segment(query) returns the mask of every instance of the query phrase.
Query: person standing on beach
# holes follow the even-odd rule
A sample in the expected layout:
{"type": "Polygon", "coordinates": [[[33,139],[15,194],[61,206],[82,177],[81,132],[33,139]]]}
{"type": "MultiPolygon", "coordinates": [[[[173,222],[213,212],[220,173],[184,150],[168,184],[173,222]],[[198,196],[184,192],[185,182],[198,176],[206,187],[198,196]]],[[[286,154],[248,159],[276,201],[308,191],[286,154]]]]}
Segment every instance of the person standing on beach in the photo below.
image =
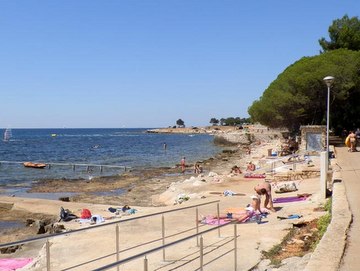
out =
{"type": "Polygon", "coordinates": [[[201,174],[203,170],[201,166],[197,163],[195,163],[194,166],[194,173],[197,174],[201,174]]]}
{"type": "Polygon", "coordinates": [[[181,166],[181,170],[183,174],[185,172],[186,164],[186,160],[184,159],[186,159],[184,156],[181,160],[181,164],[180,162],[181,166]]]}
{"type": "Polygon", "coordinates": [[[356,134],[352,131],[351,130],[349,134],[350,144],[350,150],[351,152],[355,152],[357,151],[356,146],[356,134]]]}
{"type": "MultiPolygon", "coordinates": [[[[254,189],[258,196],[265,195],[264,207],[274,212],[276,211],[274,207],[273,208],[273,204],[271,192],[271,186],[269,182],[265,181],[266,182],[261,183],[254,187],[254,189]]],[[[260,204],[260,197],[259,199],[259,206],[260,204]]]]}

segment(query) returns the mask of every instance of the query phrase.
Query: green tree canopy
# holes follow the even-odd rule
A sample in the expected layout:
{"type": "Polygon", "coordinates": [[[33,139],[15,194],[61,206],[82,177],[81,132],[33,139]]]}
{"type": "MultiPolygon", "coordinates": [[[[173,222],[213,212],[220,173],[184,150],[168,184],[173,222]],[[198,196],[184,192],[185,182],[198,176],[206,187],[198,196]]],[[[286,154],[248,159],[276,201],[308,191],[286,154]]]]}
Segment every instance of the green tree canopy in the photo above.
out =
{"type": "Polygon", "coordinates": [[[319,43],[323,50],[325,52],[342,48],[356,51],[360,51],[360,22],[358,18],[359,17],[355,17],[349,18],[346,14],[343,18],[339,19],[333,21],[332,25],[328,29],[329,33],[330,41],[327,41],[324,37],[319,40],[319,43]]]}
{"type": "Polygon", "coordinates": [[[221,126],[225,125],[226,118],[225,120],[225,118],[221,118],[220,120],[220,124],[221,126]]]}
{"type": "Polygon", "coordinates": [[[215,118],[211,118],[210,120],[210,124],[212,124],[214,126],[218,125],[220,121],[219,120],[215,118]]]}
{"type": "Polygon", "coordinates": [[[250,122],[250,118],[231,117],[230,117],[226,118],[221,118],[220,121],[220,125],[225,126],[232,126],[241,125],[245,123],[249,123],[250,122]]]}
{"type": "Polygon", "coordinates": [[[360,125],[360,120],[359,116],[360,108],[360,81],[359,77],[360,65],[360,52],[343,49],[331,51],[313,57],[305,57],[291,65],[273,81],[260,98],[249,107],[248,112],[254,122],[259,122],[270,127],[288,127],[291,131],[298,130],[300,125],[318,124],[326,124],[326,113],[327,87],[324,82],[323,78],[330,75],[335,77],[334,84],[331,89],[330,122],[330,127],[334,127],[338,130],[344,127],[352,129],[360,125]]]}
{"type": "Polygon", "coordinates": [[[178,119],[176,122],[177,126],[180,127],[185,127],[185,124],[183,120],[182,119],[178,119]]]}

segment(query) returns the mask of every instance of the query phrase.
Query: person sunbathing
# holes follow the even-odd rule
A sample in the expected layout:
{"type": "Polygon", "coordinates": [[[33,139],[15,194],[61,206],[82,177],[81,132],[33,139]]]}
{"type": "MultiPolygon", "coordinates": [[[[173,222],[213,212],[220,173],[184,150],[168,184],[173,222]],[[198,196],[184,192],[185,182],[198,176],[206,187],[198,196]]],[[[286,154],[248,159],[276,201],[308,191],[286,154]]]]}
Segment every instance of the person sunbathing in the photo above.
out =
{"type": "Polygon", "coordinates": [[[211,223],[216,225],[216,221],[212,221],[218,219],[224,221],[221,223],[226,223],[232,221],[236,221],[237,223],[241,223],[246,222],[254,217],[257,223],[261,223],[261,215],[266,214],[261,211],[259,205],[259,198],[256,196],[251,196],[252,202],[246,207],[244,212],[238,213],[232,213],[228,212],[225,214],[220,214],[218,217],[217,215],[213,216],[204,217],[201,221],[201,223],[208,224],[206,219],[209,219],[213,222],[211,223]]]}
{"type": "Polygon", "coordinates": [[[231,172],[231,173],[236,174],[241,174],[242,172],[240,168],[236,165],[232,167],[231,172]]]}

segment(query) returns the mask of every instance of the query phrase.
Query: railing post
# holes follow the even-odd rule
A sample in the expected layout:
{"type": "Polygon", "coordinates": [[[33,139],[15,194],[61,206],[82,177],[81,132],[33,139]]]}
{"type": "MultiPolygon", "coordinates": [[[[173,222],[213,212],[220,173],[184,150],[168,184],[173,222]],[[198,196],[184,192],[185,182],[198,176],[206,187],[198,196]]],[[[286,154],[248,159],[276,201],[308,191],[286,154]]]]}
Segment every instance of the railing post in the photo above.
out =
{"type": "MultiPolygon", "coordinates": [[[[218,227],[220,224],[220,210],[219,203],[217,203],[217,213],[218,223],[218,227]]],[[[218,228],[218,236],[220,239],[220,228],[218,228]]]]}
{"type": "Polygon", "coordinates": [[[200,240],[200,271],[203,271],[203,238],[201,235],[200,240]]]}
{"type": "MultiPolygon", "coordinates": [[[[120,257],[119,252],[120,254],[119,241],[120,241],[119,238],[119,224],[116,224],[116,261],[119,261],[119,255],[120,257]]],[[[117,271],[119,271],[119,267],[117,264],[117,271]]]]}
{"type": "Polygon", "coordinates": [[[294,152],[292,155],[293,159],[293,162],[292,169],[294,173],[296,169],[295,155],[294,152]]]}
{"type": "Polygon", "coordinates": [[[234,223],[234,271],[237,271],[237,225],[238,224],[234,223]]]}
{"type": "Polygon", "coordinates": [[[50,271],[50,243],[48,239],[47,238],[46,245],[46,270],[49,271],[50,271]]]}
{"type": "MultiPolygon", "coordinates": [[[[165,221],[163,213],[162,216],[162,245],[165,245],[165,221]]],[[[165,261],[165,248],[163,248],[163,261],[165,261]]]]}
{"type": "Polygon", "coordinates": [[[148,261],[145,255],[144,264],[144,271],[148,271],[148,261]]]}
{"type": "MultiPolygon", "coordinates": [[[[198,234],[199,232],[199,218],[198,211],[198,207],[196,207],[196,233],[198,234]]],[[[197,247],[199,247],[199,237],[197,234],[196,240],[197,238],[197,247]]]]}
{"type": "Polygon", "coordinates": [[[325,156],[328,154],[328,153],[324,151],[320,153],[320,191],[321,199],[326,199],[327,182],[328,164],[328,157],[325,156]]]}

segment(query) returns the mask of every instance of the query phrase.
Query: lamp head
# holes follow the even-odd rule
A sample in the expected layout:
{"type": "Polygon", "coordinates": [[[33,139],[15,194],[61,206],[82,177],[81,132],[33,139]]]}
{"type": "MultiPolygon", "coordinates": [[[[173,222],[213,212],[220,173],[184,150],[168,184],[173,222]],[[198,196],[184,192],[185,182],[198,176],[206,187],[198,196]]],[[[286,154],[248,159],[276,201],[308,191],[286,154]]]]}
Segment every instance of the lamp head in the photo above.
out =
{"type": "Polygon", "coordinates": [[[324,78],[323,79],[328,87],[330,87],[332,84],[335,78],[332,76],[327,76],[324,78]]]}

